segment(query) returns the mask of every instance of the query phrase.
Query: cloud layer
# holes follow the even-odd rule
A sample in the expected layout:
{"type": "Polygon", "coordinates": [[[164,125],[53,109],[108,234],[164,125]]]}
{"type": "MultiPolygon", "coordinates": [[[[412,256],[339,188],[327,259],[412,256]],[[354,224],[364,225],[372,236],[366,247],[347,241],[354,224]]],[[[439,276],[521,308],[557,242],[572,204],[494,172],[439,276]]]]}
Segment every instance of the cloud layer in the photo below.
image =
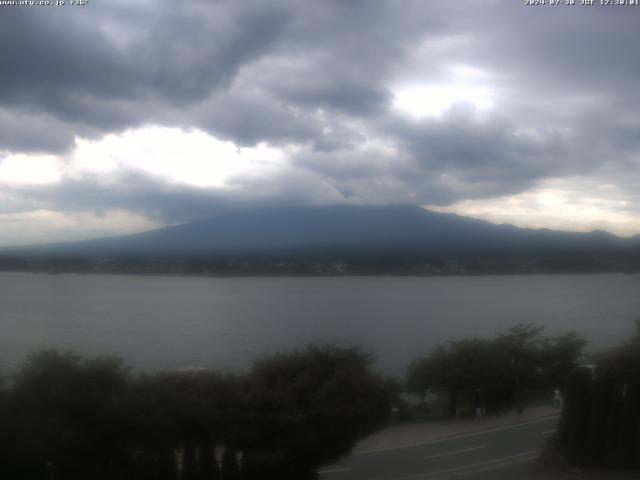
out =
{"type": "Polygon", "coordinates": [[[625,234],[640,232],[640,209],[635,187],[640,179],[640,98],[633,80],[640,71],[640,59],[633,47],[640,8],[565,6],[536,8],[509,1],[489,0],[455,2],[330,0],[320,2],[237,0],[175,2],[167,0],[115,1],[81,7],[1,7],[0,21],[0,227],[5,233],[0,245],[21,241],[21,230],[31,242],[55,238],[116,233],[189,220],[239,206],[272,203],[414,203],[527,224],[527,208],[509,209],[516,201],[543,208],[536,193],[548,187],[561,188],[562,202],[537,216],[536,225],[583,229],[602,225],[625,234]],[[91,217],[91,229],[69,220],[91,217]],[[580,209],[586,194],[594,208],[580,209]]]}

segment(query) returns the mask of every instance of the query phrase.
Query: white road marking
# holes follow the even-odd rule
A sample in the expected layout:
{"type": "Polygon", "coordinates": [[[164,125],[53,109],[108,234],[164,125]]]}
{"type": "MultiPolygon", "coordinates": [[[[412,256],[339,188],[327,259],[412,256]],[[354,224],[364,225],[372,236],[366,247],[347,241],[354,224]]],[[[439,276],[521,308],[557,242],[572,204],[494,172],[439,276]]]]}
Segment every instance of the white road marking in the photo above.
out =
{"type": "Polygon", "coordinates": [[[349,471],[351,469],[349,468],[340,468],[336,469],[329,469],[316,472],[320,475],[334,473],[349,471]]]}
{"type": "Polygon", "coordinates": [[[353,455],[364,455],[383,452],[428,445],[481,435],[494,432],[517,428],[537,423],[549,421],[550,420],[559,418],[561,415],[553,415],[546,417],[537,419],[526,422],[518,423],[486,430],[480,431],[434,440],[392,447],[370,450],[359,452],[354,452],[353,455]]]}
{"type": "Polygon", "coordinates": [[[456,473],[459,474],[464,474],[464,470],[484,471],[504,467],[519,462],[527,461],[534,458],[541,450],[537,449],[535,450],[527,451],[513,455],[470,464],[433,471],[410,475],[409,476],[397,477],[389,480],[409,480],[423,478],[432,478],[439,475],[456,473]],[[478,466],[481,469],[475,470],[478,466]]]}
{"type": "Polygon", "coordinates": [[[483,445],[475,447],[474,447],[448,452],[432,455],[423,457],[425,458],[423,459],[430,459],[435,458],[452,455],[468,452],[486,448],[489,446],[487,445],[483,445]]]}

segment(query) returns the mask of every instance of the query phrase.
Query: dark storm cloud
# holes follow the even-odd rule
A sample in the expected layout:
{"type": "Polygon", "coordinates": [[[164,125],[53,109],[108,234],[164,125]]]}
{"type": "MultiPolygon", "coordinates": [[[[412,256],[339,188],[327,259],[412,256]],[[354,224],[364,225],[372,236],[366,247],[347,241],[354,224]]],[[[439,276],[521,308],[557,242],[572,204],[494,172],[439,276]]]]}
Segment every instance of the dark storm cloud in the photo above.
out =
{"type": "Polygon", "coordinates": [[[226,205],[223,199],[213,191],[183,186],[169,185],[159,179],[132,172],[124,172],[119,175],[106,181],[95,175],[87,175],[73,179],[67,179],[57,184],[30,186],[15,186],[4,190],[15,200],[12,209],[4,209],[3,213],[19,213],[34,210],[60,210],[70,212],[98,212],[108,209],[123,209],[143,214],[152,219],[171,224],[177,220],[186,221],[215,213],[216,209],[226,205]]]}
{"type": "Polygon", "coordinates": [[[216,136],[225,139],[231,140],[242,146],[251,146],[261,142],[267,142],[275,145],[291,143],[296,144],[307,144],[322,135],[322,126],[320,122],[308,113],[275,101],[270,95],[262,91],[254,91],[238,92],[228,91],[223,94],[214,96],[194,109],[192,116],[198,126],[206,131],[215,132],[216,136]]]}
{"type": "Polygon", "coordinates": [[[37,113],[31,114],[14,110],[10,112],[0,108],[0,150],[6,150],[39,153],[62,153],[73,140],[72,134],[63,123],[45,113],[37,113]]]}
{"type": "MultiPolygon", "coordinates": [[[[577,94],[607,92],[615,96],[632,92],[635,88],[632,78],[640,72],[640,58],[632,47],[637,39],[636,30],[639,13],[636,8],[578,8],[524,11],[519,4],[504,1],[502,8],[477,12],[481,15],[472,22],[470,17],[458,17],[459,27],[478,38],[475,48],[465,53],[468,57],[496,67],[521,81],[528,77],[526,86],[531,88],[530,93],[533,97],[568,93],[577,94]]],[[[637,103],[638,99],[634,94],[633,98],[637,103]]]]}
{"type": "MultiPolygon", "coordinates": [[[[299,104],[305,108],[333,108],[362,115],[378,112],[389,103],[390,95],[383,82],[393,66],[402,60],[408,44],[419,30],[430,24],[426,16],[408,16],[414,1],[401,10],[391,2],[336,1],[305,3],[286,0],[267,2],[249,0],[208,2],[198,1],[179,3],[164,1],[96,4],[86,9],[50,9],[4,8],[0,20],[0,56],[3,66],[3,87],[0,91],[0,105],[11,108],[26,108],[49,114],[69,125],[69,130],[88,125],[106,133],[167,117],[183,117],[185,107],[206,103],[211,95],[227,93],[241,69],[262,58],[268,59],[254,70],[248,93],[253,85],[271,92],[270,103],[245,101],[240,107],[245,117],[269,117],[274,111],[299,104]]],[[[258,122],[235,126],[223,118],[234,111],[214,109],[205,125],[214,133],[232,134],[241,142],[262,140],[263,126],[258,122]]],[[[279,116],[276,120],[294,123],[298,119],[279,116]]],[[[307,135],[292,135],[294,140],[307,140],[307,135]]],[[[198,125],[197,118],[186,118],[185,122],[198,125]]]]}
{"type": "Polygon", "coordinates": [[[34,210],[51,210],[58,209],[68,212],[98,212],[111,209],[122,209],[141,214],[160,223],[179,223],[209,216],[226,209],[259,204],[319,204],[345,201],[331,184],[322,184],[312,173],[301,170],[291,170],[267,179],[241,175],[231,180],[229,188],[199,188],[183,184],[169,183],[164,179],[129,169],[110,176],[89,174],[74,178],[66,178],[61,183],[41,185],[21,185],[3,188],[3,192],[12,202],[0,205],[0,213],[22,213],[34,210]]]}
{"type": "Polygon", "coordinates": [[[330,84],[323,83],[309,84],[296,82],[291,85],[274,87],[275,91],[288,100],[312,108],[323,108],[341,111],[354,115],[363,116],[379,113],[389,106],[391,95],[388,90],[362,83],[351,83],[343,81],[330,84]]]}
{"type": "Polygon", "coordinates": [[[220,208],[259,202],[302,203],[342,202],[365,203],[404,202],[445,204],[468,198],[485,198],[524,191],[545,178],[606,173],[607,181],[623,185],[624,169],[637,168],[640,149],[639,97],[634,81],[640,71],[640,58],[634,49],[639,9],[571,7],[525,8],[521,2],[487,0],[454,2],[335,0],[302,2],[298,0],[180,1],[95,2],[83,9],[4,8],[0,15],[0,58],[2,69],[0,96],[0,151],[60,152],[71,147],[76,136],[95,138],[145,124],[198,128],[243,147],[263,143],[297,148],[287,169],[267,178],[237,176],[231,189],[197,189],[123,171],[118,180],[108,182],[92,177],[73,177],[51,187],[17,187],[9,193],[29,205],[37,201],[57,210],[124,208],[169,222],[188,220],[220,208]],[[490,115],[478,116],[471,105],[456,105],[439,117],[411,118],[394,109],[394,90],[403,80],[413,84],[448,83],[448,65],[470,65],[486,72],[497,104],[490,115]]]}
{"type": "Polygon", "coordinates": [[[527,124],[534,122],[543,123],[549,128],[567,127],[591,131],[590,136],[601,126],[604,134],[608,125],[630,115],[637,124],[638,118],[636,113],[640,100],[634,79],[640,74],[640,57],[633,46],[637,39],[636,31],[640,13],[637,8],[576,7],[555,9],[524,9],[516,2],[502,2],[499,8],[477,10],[477,16],[457,16],[451,27],[464,32],[473,39],[472,46],[456,53],[459,59],[491,70],[496,74],[498,85],[504,89],[501,108],[520,122],[527,124]]]}
{"type": "MultiPolygon", "coordinates": [[[[422,172],[422,176],[445,175],[459,183],[460,190],[454,193],[460,196],[478,197],[517,192],[546,176],[566,170],[568,165],[558,160],[566,157],[567,151],[562,138],[558,133],[547,130],[536,136],[518,131],[516,125],[508,119],[495,116],[478,119],[472,108],[458,105],[443,114],[442,118],[411,121],[396,118],[391,120],[389,127],[413,161],[415,176],[422,172]],[[465,187],[469,188],[468,192],[464,191],[465,187]]],[[[423,198],[424,202],[443,203],[435,198],[423,198]]]]}
{"type": "Polygon", "coordinates": [[[287,21],[287,14],[281,7],[249,2],[238,5],[234,2],[187,2],[176,6],[175,2],[162,1],[135,5],[132,11],[116,9],[112,13],[106,5],[88,8],[81,12],[57,9],[4,8],[0,20],[0,54],[3,70],[0,104],[8,108],[19,108],[46,113],[67,124],[70,132],[78,125],[88,125],[108,133],[141,123],[206,98],[213,90],[229,85],[240,65],[260,55],[270,44],[287,21]]]}

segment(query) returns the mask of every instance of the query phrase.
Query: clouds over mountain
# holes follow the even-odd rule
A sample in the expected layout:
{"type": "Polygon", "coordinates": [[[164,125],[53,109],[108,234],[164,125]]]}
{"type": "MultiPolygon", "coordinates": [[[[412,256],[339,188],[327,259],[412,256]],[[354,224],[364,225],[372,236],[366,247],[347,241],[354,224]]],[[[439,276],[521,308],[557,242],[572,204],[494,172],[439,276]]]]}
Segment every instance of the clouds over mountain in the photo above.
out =
{"type": "MultiPolygon", "coordinates": [[[[640,60],[633,48],[639,9],[588,7],[531,8],[512,2],[493,0],[456,2],[329,0],[321,2],[237,0],[174,2],[167,0],[115,1],[82,7],[0,7],[0,59],[3,71],[0,93],[0,188],[5,207],[13,215],[32,212],[35,207],[60,214],[117,209],[165,223],[184,221],[231,206],[257,203],[407,203],[441,205],[467,205],[525,193],[558,179],[574,179],[615,186],[620,202],[632,202],[640,164],[639,97],[632,80],[640,69],[640,60]],[[19,155],[50,165],[54,156],[58,173],[45,182],[15,172],[19,155]],[[173,155],[175,168],[152,167],[160,151],[170,149],[172,144],[182,145],[173,155]]],[[[640,213],[627,208],[626,221],[640,213]]]]}

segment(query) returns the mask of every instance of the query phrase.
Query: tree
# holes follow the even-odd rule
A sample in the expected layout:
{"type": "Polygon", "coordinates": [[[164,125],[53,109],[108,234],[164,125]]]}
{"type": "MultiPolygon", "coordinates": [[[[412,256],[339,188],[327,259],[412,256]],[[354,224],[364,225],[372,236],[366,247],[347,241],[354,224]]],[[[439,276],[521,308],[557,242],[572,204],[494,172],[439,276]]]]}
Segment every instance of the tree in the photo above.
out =
{"type": "Polygon", "coordinates": [[[213,459],[214,446],[220,444],[226,447],[222,472],[226,480],[234,479],[239,470],[236,453],[246,451],[242,474],[249,478],[303,479],[315,475],[314,468],[348,453],[357,440],[381,426],[389,416],[395,391],[387,380],[371,370],[369,357],[357,350],[326,347],[310,347],[303,351],[266,357],[257,362],[250,375],[234,376],[207,370],[132,376],[119,359],[83,359],[75,354],[47,351],[31,356],[17,375],[13,387],[6,391],[0,390],[0,419],[4,428],[0,443],[0,455],[6,459],[2,473],[23,480],[72,480],[89,478],[99,480],[177,480],[180,467],[182,480],[212,480],[217,472],[213,459]]]}
{"type": "Polygon", "coordinates": [[[128,380],[128,370],[119,360],[106,358],[84,361],[72,354],[46,351],[31,356],[18,374],[8,402],[8,416],[10,420],[7,430],[12,444],[12,467],[20,472],[19,478],[43,478],[52,475],[56,478],[75,479],[90,478],[99,479],[122,478],[121,473],[128,460],[126,445],[126,435],[123,429],[121,406],[128,380]]]}
{"type": "Polygon", "coordinates": [[[382,377],[372,372],[370,366],[371,358],[356,349],[310,346],[307,350],[270,356],[256,362],[247,387],[247,416],[244,430],[246,434],[242,441],[247,454],[247,473],[260,471],[259,476],[270,470],[280,478],[302,479],[314,477],[313,469],[319,465],[333,461],[348,453],[358,440],[382,426],[388,419],[394,399],[390,384],[382,377]]]}
{"type": "Polygon", "coordinates": [[[543,327],[527,324],[519,324],[490,340],[478,339],[464,339],[451,342],[446,346],[441,345],[428,355],[418,359],[409,366],[406,383],[409,390],[422,396],[429,387],[438,387],[446,390],[449,398],[449,415],[455,415],[464,407],[475,408],[481,405],[489,411],[497,411],[516,401],[521,402],[524,395],[534,388],[551,388],[567,376],[577,361],[585,344],[584,340],[573,332],[554,338],[542,338],[543,327]]]}
{"type": "Polygon", "coordinates": [[[235,433],[241,406],[237,377],[208,370],[203,371],[172,372],[138,376],[133,383],[129,395],[130,429],[134,447],[137,451],[144,452],[147,458],[141,467],[150,477],[174,478],[177,466],[175,462],[175,450],[184,451],[183,479],[213,478],[214,471],[213,448],[217,442],[228,443],[235,433]]]}
{"type": "Polygon", "coordinates": [[[432,354],[416,361],[409,367],[408,386],[411,391],[423,393],[429,386],[443,388],[447,390],[449,398],[449,415],[456,415],[459,411],[461,405],[471,405],[477,401],[476,397],[480,394],[482,398],[482,403],[490,410],[499,408],[504,401],[505,391],[509,388],[511,379],[509,375],[507,358],[504,351],[497,347],[495,341],[470,339],[451,342],[448,347],[438,346],[432,354]]]}
{"type": "Polygon", "coordinates": [[[439,344],[429,355],[413,361],[409,366],[405,383],[407,390],[418,395],[423,399],[428,391],[432,386],[446,386],[448,382],[445,378],[446,368],[449,353],[447,348],[439,344]]]}
{"type": "Polygon", "coordinates": [[[640,470],[640,323],[638,323],[638,332],[633,338],[618,347],[609,350],[595,357],[596,363],[588,368],[578,368],[570,375],[565,397],[565,404],[559,426],[557,442],[563,454],[574,464],[598,467],[634,468],[640,470]]]}
{"type": "Polygon", "coordinates": [[[521,394],[531,380],[535,376],[536,368],[540,366],[541,362],[540,349],[542,342],[541,334],[545,327],[537,326],[530,324],[519,324],[510,328],[506,334],[499,334],[496,342],[496,346],[505,352],[512,378],[514,391],[516,395],[521,394]]]}
{"type": "Polygon", "coordinates": [[[586,345],[586,340],[574,331],[571,331],[565,334],[555,337],[545,338],[542,344],[542,360],[543,373],[545,385],[549,388],[562,388],[567,379],[576,366],[578,361],[582,355],[583,350],[586,345]]]}

